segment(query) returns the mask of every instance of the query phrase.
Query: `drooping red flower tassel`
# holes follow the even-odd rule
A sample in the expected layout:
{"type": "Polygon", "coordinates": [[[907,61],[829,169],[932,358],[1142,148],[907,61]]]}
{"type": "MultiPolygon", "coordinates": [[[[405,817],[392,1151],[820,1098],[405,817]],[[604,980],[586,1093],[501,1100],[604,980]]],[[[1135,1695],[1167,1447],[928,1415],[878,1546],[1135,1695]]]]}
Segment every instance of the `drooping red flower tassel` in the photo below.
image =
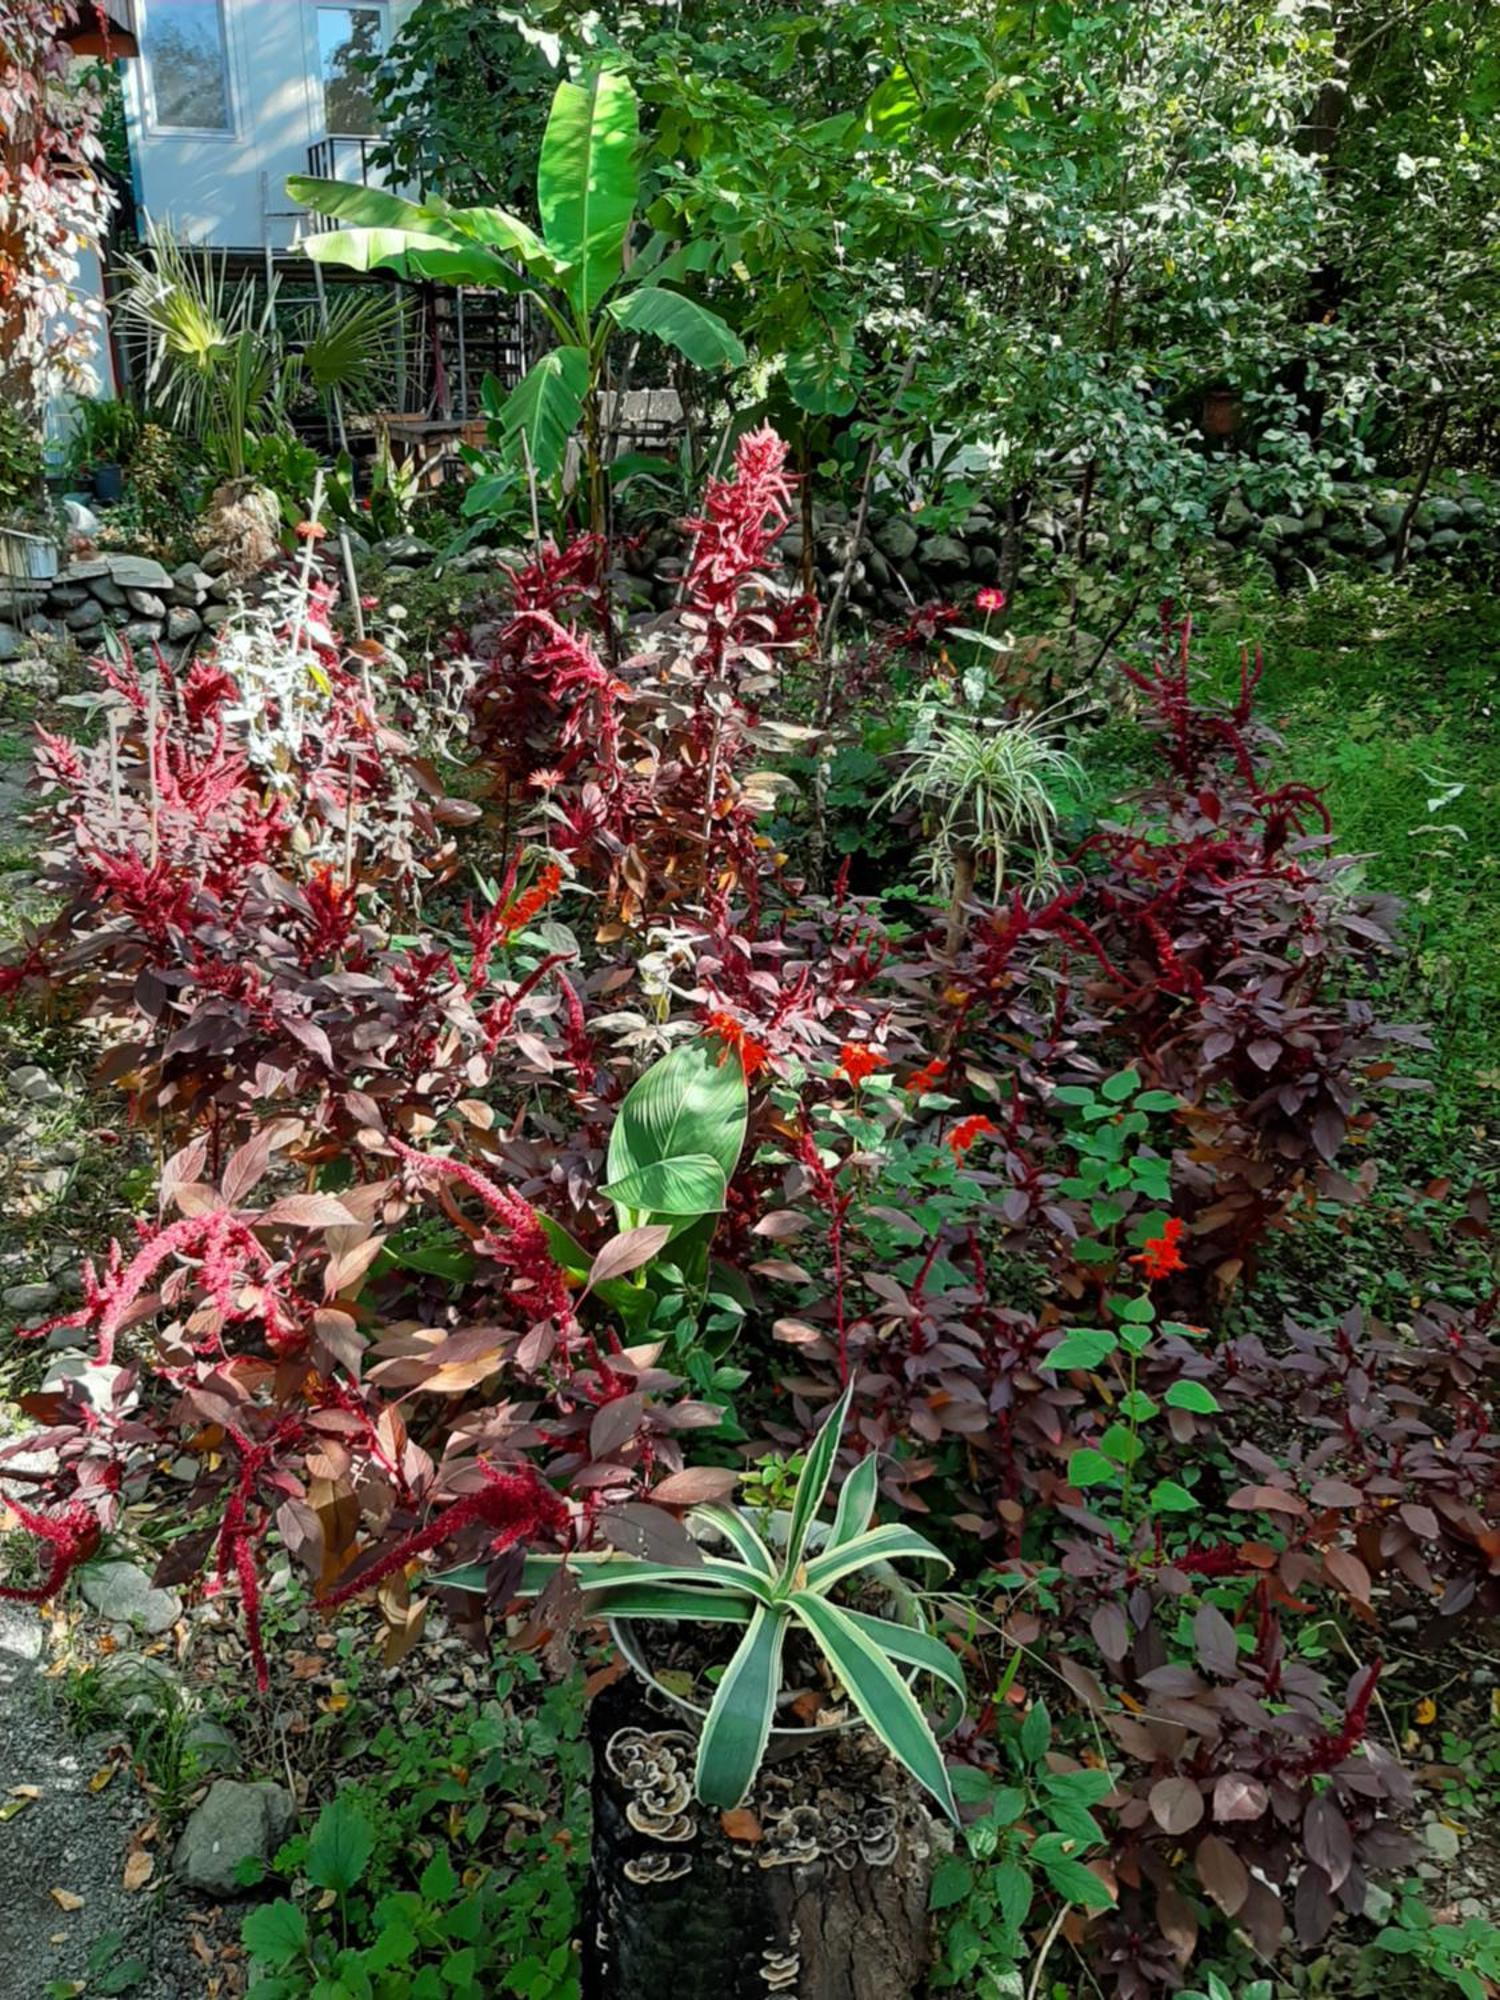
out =
{"type": "Polygon", "coordinates": [[[0,1585],[0,1600],[41,1604],[47,1602],[59,1592],[71,1571],[92,1554],[100,1541],[100,1525],[94,1513],[81,1502],[70,1502],[58,1514],[46,1514],[32,1509],[9,1497],[5,1503],[25,1528],[50,1548],[48,1575],[36,1586],[0,1585]]]}
{"type": "Polygon", "coordinates": [[[322,1607],[335,1607],[376,1586],[417,1558],[474,1524],[482,1523],[496,1530],[489,1547],[496,1555],[549,1529],[561,1530],[569,1519],[566,1505],[529,1464],[503,1474],[483,1462],[479,1463],[486,1484],[443,1508],[425,1527],[410,1534],[369,1565],[361,1568],[315,1601],[322,1607]]]}

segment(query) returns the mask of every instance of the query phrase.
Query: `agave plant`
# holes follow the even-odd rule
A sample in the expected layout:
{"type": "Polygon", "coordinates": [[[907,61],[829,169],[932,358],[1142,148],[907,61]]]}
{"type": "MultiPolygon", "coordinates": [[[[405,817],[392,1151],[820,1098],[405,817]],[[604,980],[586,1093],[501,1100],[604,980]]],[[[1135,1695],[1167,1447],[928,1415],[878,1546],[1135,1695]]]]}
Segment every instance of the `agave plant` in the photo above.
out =
{"type": "MultiPolygon", "coordinates": [[[[774,1549],[745,1515],[726,1505],[694,1508],[688,1521],[717,1532],[731,1552],[686,1568],[613,1553],[528,1557],[523,1570],[522,1593],[540,1591],[564,1563],[597,1612],[611,1619],[742,1625],[745,1633],[720,1680],[701,1731],[694,1787],[703,1803],[726,1810],[741,1803],[755,1780],[773,1727],[785,1641],[795,1626],[809,1633],[839,1684],[878,1739],[956,1821],[956,1808],[941,1749],[909,1683],[916,1672],[931,1674],[964,1698],[963,1672],[950,1649],[926,1630],[835,1602],[835,1591],[893,1561],[912,1560],[946,1572],[952,1565],[925,1537],[903,1525],[872,1526],[879,1468],[872,1453],[842,1483],[832,1526],[821,1536],[814,1525],[828,1489],[853,1387],[834,1408],[810,1450],[786,1520],[784,1545],[774,1549]]],[[[449,1587],[484,1591],[487,1565],[478,1563],[436,1579],[449,1587]]]]}

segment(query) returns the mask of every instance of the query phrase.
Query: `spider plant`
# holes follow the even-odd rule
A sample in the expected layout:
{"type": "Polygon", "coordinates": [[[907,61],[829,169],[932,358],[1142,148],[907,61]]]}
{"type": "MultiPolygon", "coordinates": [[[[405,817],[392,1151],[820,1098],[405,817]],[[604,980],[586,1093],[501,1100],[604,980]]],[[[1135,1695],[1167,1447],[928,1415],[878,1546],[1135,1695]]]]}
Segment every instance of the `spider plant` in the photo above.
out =
{"type": "MultiPolygon", "coordinates": [[[[745,1633],[718,1683],[700,1735],[694,1789],[705,1804],[727,1810],[743,1801],[759,1770],[774,1723],[785,1641],[795,1625],[809,1634],[854,1706],[884,1746],[956,1821],[956,1808],[940,1747],[908,1681],[916,1671],[932,1675],[964,1697],[963,1672],[949,1648],[928,1632],[833,1601],[836,1589],[887,1563],[905,1558],[945,1571],[952,1565],[928,1540],[905,1525],[872,1526],[879,1470],[873,1453],[861,1461],[840,1488],[833,1524],[821,1538],[813,1526],[827,1492],[853,1389],[845,1391],[808,1453],[786,1520],[784,1545],[774,1548],[744,1514],[725,1505],[694,1508],[688,1521],[716,1531],[731,1552],[686,1568],[613,1553],[531,1557],[524,1565],[522,1592],[538,1592],[564,1564],[597,1613],[610,1619],[739,1624],[745,1633]]],[[[436,1579],[449,1587],[484,1591],[487,1565],[477,1563],[436,1579]]]]}
{"type": "Polygon", "coordinates": [[[949,956],[957,947],[963,908],[974,892],[981,867],[989,866],[994,901],[999,901],[1013,850],[1020,845],[1030,851],[1038,875],[1051,874],[1055,859],[1053,838],[1059,811],[1055,793],[1078,786],[1083,774],[1077,759],[1050,740],[1049,726],[1057,717],[1040,715],[989,723],[957,718],[940,718],[909,747],[907,767],[886,795],[886,804],[896,808],[915,801],[923,811],[928,830],[928,867],[932,880],[949,900],[949,956]]]}

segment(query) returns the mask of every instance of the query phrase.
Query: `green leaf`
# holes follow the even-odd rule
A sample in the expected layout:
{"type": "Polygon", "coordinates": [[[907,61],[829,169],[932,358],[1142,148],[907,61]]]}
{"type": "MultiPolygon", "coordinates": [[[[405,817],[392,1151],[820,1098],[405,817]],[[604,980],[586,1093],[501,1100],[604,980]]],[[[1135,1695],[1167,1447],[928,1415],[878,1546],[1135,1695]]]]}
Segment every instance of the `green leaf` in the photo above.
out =
{"type": "Polygon", "coordinates": [[[877,1500],[879,1469],[877,1453],[870,1450],[846,1478],[839,1492],[832,1531],[825,1549],[832,1551],[864,1534],[869,1526],[877,1500]]]}
{"type": "Polygon", "coordinates": [[[684,1154],[645,1164],[609,1182],[602,1190],[621,1210],[665,1216],[694,1218],[722,1212],[727,1199],[727,1185],[723,1169],[707,1154],[684,1154]]]}
{"type": "Polygon", "coordinates": [[[1196,1511],[1200,1504],[1193,1494],[1175,1481],[1165,1480],[1158,1483],[1151,1492],[1149,1504],[1155,1512],[1183,1512],[1196,1511]]]}
{"type": "Polygon", "coordinates": [[[707,371],[725,367],[743,368],[748,358],[744,344],[720,316],[683,295],[654,286],[640,286],[611,301],[605,310],[624,330],[656,338],[683,355],[696,366],[707,371]]]}
{"type": "Polygon", "coordinates": [[[588,388],[589,366],[587,353],[580,347],[558,347],[543,355],[508,396],[498,418],[502,444],[520,458],[522,439],[533,470],[542,484],[551,484],[563,470],[568,443],[580,421],[588,388]]]}
{"type": "Polygon", "coordinates": [[[1168,1406],[1206,1414],[1218,1412],[1221,1407],[1212,1392],[1201,1383],[1190,1380],[1181,1380],[1170,1386],[1165,1393],[1164,1400],[1168,1406]]]}
{"type": "Polygon", "coordinates": [[[950,1908],[966,1899],[973,1889],[974,1871],[965,1859],[955,1854],[944,1857],[933,1873],[929,1893],[929,1910],[936,1911],[950,1908]]]}
{"type": "Polygon", "coordinates": [[[784,1613],[760,1605],[720,1682],[700,1736],[694,1786],[702,1802],[725,1810],[738,1806],[749,1790],[759,1768],[772,1725],[780,1678],[782,1652],[788,1621],[784,1613]]]}
{"type": "Polygon", "coordinates": [[[815,1638],[854,1703],[884,1746],[932,1795],[956,1824],[958,1815],[941,1750],[907,1682],[880,1649],[842,1609],[804,1589],[790,1598],[791,1608],[815,1638]]]}
{"type": "Polygon", "coordinates": [[[313,263],[335,265],[360,271],[388,269],[410,280],[425,278],[455,284],[470,284],[516,291],[520,283],[497,256],[478,245],[465,245],[434,234],[384,229],[350,229],[308,236],[300,247],[313,263]]]}
{"type": "Polygon", "coordinates": [[[1042,1359],[1042,1366],[1064,1370],[1075,1368],[1093,1369],[1117,1349],[1117,1336],[1109,1330],[1080,1328],[1066,1331],[1057,1345],[1047,1352],[1042,1359]]]}
{"type": "Polygon", "coordinates": [[[1121,1399],[1119,1407],[1122,1415],[1137,1422],[1149,1421],[1158,1414],[1158,1406],[1146,1392],[1138,1389],[1129,1392],[1121,1399]]]}
{"type": "Polygon", "coordinates": [[[1136,1072],[1128,1070],[1105,1078],[1100,1087],[1100,1094],[1108,1103],[1118,1104],[1130,1098],[1139,1088],[1141,1080],[1136,1072]]]}
{"type": "Polygon", "coordinates": [[[953,1567],[948,1558],[919,1532],[899,1523],[874,1528],[838,1547],[831,1546],[810,1559],[807,1566],[807,1587],[825,1593],[834,1582],[876,1562],[911,1560],[934,1566],[946,1573],[953,1567]]]}
{"type": "Polygon", "coordinates": [[[1109,1425],[1099,1439],[1099,1449],[1110,1459],[1120,1466],[1132,1466],[1137,1463],[1145,1447],[1127,1424],[1117,1422],[1109,1425]]]}
{"type": "Polygon", "coordinates": [[[1054,1890],[1066,1900],[1092,1910],[1102,1910],[1112,1907],[1114,1900],[1104,1882],[1081,1862],[1062,1858],[1043,1862],[1043,1871],[1054,1890]]]}
{"type": "Polygon", "coordinates": [[[638,195],[637,153],[639,138],[637,98],[628,80],[620,73],[600,67],[582,84],[566,81],[557,86],[542,143],[538,169],[537,198],[547,248],[569,268],[564,287],[574,307],[586,320],[621,274],[624,251],[638,195]]]}
{"type": "Polygon", "coordinates": [[[374,1849],[374,1831],[361,1809],[350,1798],[336,1798],[322,1809],[308,1842],[306,1874],[318,1886],[344,1895],[360,1880],[374,1849]]]}
{"type": "Polygon", "coordinates": [[[1067,1477],[1070,1484],[1080,1488],[1113,1484],[1119,1479],[1119,1467],[1101,1452],[1092,1448],[1082,1448],[1072,1453],[1069,1460],[1067,1477]]]}
{"type": "Polygon", "coordinates": [[[844,328],[811,348],[787,355],[783,372],[791,399],[801,409],[814,416],[845,416],[858,405],[861,360],[851,330],[844,328]]]}
{"type": "Polygon", "coordinates": [[[1018,1932],[1030,1910],[1033,1894],[1032,1880],[1026,1870],[1013,1860],[999,1863],[990,1873],[987,1883],[996,1899],[1007,1928],[1018,1932]]]}
{"type": "Polygon", "coordinates": [[[446,1903],[455,1893],[459,1885],[459,1878],[454,1870],[446,1848],[440,1846],[419,1877],[419,1888],[422,1896],[428,1903],[446,1903]]]}
{"type": "Polygon", "coordinates": [[[606,1166],[608,1181],[615,1182],[643,1167],[685,1155],[704,1155],[717,1162],[726,1183],[733,1175],[743,1147],[748,1113],[748,1094],[742,1065],[733,1058],[720,1062],[705,1040],[697,1040],[680,1046],[651,1066],[628,1093],[612,1128],[606,1166]]]}
{"type": "Polygon", "coordinates": [[[1173,1092],[1152,1089],[1142,1092],[1134,1099],[1134,1108],[1150,1112],[1176,1110],[1180,1100],[1173,1092]]]}
{"type": "MultiPolygon", "coordinates": [[[[828,1414],[809,1451],[794,1496],[786,1544],[782,1558],[784,1575],[792,1576],[801,1562],[810,1526],[822,1506],[853,1395],[852,1381],[828,1414]]],[[[836,1562],[849,1553],[847,1548],[824,1557],[824,1562],[836,1562]]],[[[852,1567],[861,1566],[857,1558],[852,1567]]]]}
{"type": "Polygon", "coordinates": [[[754,1614],[758,1600],[748,1593],[742,1595],[726,1590],[707,1590],[661,1583],[611,1586],[594,1607],[595,1612],[612,1618],[638,1618],[710,1623],[749,1624],[754,1614]]]}
{"type": "Polygon", "coordinates": [[[709,1503],[693,1508],[691,1518],[700,1519],[711,1524],[730,1541],[742,1561],[769,1582],[778,1576],[778,1566],[772,1552],[748,1519],[736,1507],[720,1503],[709,1503]]]}
{"type": "Polygon", "coordinates": [[[538,1592],[564,1563],[583,1592],[602,1592],[644,1584],[668,1583],[714,1595],[722,1588],[770,1602],[770,1588],[765,1579],[748,1566],[726,1558],[706,1556],[692,1566],[651,1562],[629,1555],[582,1553],[560,1556],[529,1557],[523,1562],[522,1592],[538,1592]]]}
{"type": "Polygon", "coordinates": [[[1037,1701],[1028,1711],[1023,1721],[1019,1737],[1021,1752],[1028,1763],[1039,1764],[1050,1746],[1052,1731],[1050,1714],[1044,1702],[1037,1701]]]}
{"type": "Polygon", "coordinates": [[[903,1665],[914,1666],[938,1678],[964,1698],[967,1692],[962,1666],[949,1647],[934,1635],[918,1627],[905,1625],[844,1607],[845,1614],[865,1636],[888,1656],[903,1665]]]}
{"type": "Polygon", "coordinates": [[[275,1971],[283,1970],[306,1951],[308,1943],[308,1927],[303,1911],[288,1899],[279,1898],[252,1911],[245,1917],[241,1930],[242,1944],[258,1962],[275,1971]]]}

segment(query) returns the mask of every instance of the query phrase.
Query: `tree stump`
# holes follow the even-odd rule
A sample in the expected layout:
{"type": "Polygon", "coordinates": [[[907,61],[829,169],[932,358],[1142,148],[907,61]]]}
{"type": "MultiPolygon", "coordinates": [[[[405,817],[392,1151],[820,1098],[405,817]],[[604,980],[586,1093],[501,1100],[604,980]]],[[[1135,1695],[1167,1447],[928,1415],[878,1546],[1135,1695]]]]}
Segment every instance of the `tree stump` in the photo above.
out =
{"type": "Polygon", "coordinates": [[[698,1804],[691,1790],[696,1737],[674,1710],[631,1676],[601,1691],[591,1706],[594,1830],[583,1937],[583,2000],[764,2000],[775,1993],[803,2000],[913,2000],[931,1961],[928,1889],[935,1856],[952,1845],[947,1830],[928,1813],[921,1790],[864,1729],[830,1733],[814,1748],[763,1768],[746,1806],[727,1816],[698,1804]]]}

